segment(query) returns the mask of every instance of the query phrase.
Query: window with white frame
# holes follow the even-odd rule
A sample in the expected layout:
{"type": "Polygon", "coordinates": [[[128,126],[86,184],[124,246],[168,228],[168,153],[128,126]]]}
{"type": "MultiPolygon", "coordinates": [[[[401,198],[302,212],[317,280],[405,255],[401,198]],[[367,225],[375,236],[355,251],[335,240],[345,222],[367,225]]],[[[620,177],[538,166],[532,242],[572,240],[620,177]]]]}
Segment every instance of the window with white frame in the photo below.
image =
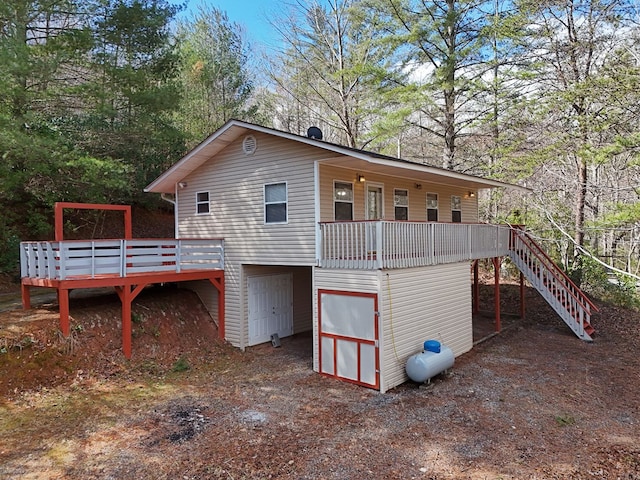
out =
{"type": "Polygon", "coordinates": [[[427,221],[436,222],[438,221],[438,194],[434,193],[427,193],[427,221]]]}
{"type": "Polygon", "coordinates": [[[210,196],[208,191],[204,191],[202,192],[196,192],[196,213],[199,215],[210,214],[210,196]]]}
{"type": "Polygon", "coordinates": [[[451,206],[452,218],[452,222],[459,223],[461,222],[462,207],[461,206],[461,197],[453,195],[451,198],[451,206]]]}
{"type": "Polygon", "coordinates": [[[334,219],[337,221],[346,220],[348,221],[353,220],[353,184],[349,182],[334,181],[334,219]]]}
{"type": "Polygon", "coordinates": [[[408,220],[408,190],[404,189],[394,189],[394,202],[395,216],[395,220],[408,220]]]}
{"type": "Polygon", "coordinates": [[[287,223],[287,185],[285,181],[280,183],[268,184],[264,184],[264,220],[265,224],[287,223]]]}

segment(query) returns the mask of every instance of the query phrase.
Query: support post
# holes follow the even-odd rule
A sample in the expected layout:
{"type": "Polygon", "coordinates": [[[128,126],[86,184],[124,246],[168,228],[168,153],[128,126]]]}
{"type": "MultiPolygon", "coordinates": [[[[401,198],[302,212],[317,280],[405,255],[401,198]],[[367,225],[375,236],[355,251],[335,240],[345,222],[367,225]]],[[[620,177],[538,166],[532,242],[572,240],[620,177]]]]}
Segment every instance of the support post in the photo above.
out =
{"type": "Polygon", "coordinates": [[[22,305],[24,310],[27,310],[31,308],[30,293],[30,285],[21,284],[22,301],[22,305]]]}
{"type": "Polygon", "coordinates": [[[208,279],[214,286],[218,292],[218,337],[222,340],[226,339],[225,338],[225,293],[224,272],[220,277],[213,277],[208,279]]]}
{"type": "Polygon", "coordinates": [[[524,275],[521,271],[520,274],[520,317],[522,320],[525,316],[525,296],[524,279],[524,275]]]}
{"type": "Polygon", "coordinates": [[[218,308],[219,328],[218,332],[220,340],[225,340],[225,334],[226,336],[225,327],[225,292],[224,273],[219,279],[219,285],[220,285],[218,293],[219,293],[218,308]]]}
{"type": "Polygon", "coordinates": [[[500,299],[500,271],[501,257],[493,257],[494,275],[494,298],[495,320],[495,331],[500,333],[501,327],[501,322],[500,299]]]}
{"type": "Polygon", "coordinates": [[[122,305],[122,346],[124,355],[127,359],[131,359],[132,331],[131,306],[132,301],[131,286],[129,285],[125,285],[121,287],[121,293],[120,297],[122,305]]]}
{"type": "Polygon", "coordinates": [[[479,261],[475,260],[473,263],[473,314],[478,314],[479,310],[479,261]]]}
{"type": "Polygon", "coordinates": [[[64,202],[56,202],[54,206],[54,218],[55,230],[54,228],[55,236],[55,240],[59,242],[63,240],[63,216],[64,202]]]}
{"type": "Polygon", "coordinates": [[[60,318],[60,328],[64,337],[68,337],[70,334],[69,302],[69,289],[58,288],[58,295],[60,318]]]}

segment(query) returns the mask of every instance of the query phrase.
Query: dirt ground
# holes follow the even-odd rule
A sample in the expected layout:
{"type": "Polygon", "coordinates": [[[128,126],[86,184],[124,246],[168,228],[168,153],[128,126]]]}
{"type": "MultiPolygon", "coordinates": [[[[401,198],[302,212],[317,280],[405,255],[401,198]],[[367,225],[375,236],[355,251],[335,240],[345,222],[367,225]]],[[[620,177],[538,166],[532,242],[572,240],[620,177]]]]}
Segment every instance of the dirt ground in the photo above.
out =
{"type": "MultiPolygon", "coordinates": [[[[309,333],[283,339],[280,349],[267,344],[241,351],[216,340],[216,328],[192,292],[167,288],[146,290],[134,303],[133,359],[127,362],[120,353],[120,306],[116,295],[109,292],[88,299],[71,296],[72,336],[66,340],[58,334],[56,305],[48,302],[28,312],[10,310],[0,314],[0,479],[362,479],[640,479],[640,314],[604,304],[593,321],[598,336],[592,344],[579,341],[532,290],[527,292],[527,319],[503,315],[504,330],[457,359],[453,369],[424,386],[409,382],[384,394],[316,374],[312,370],[312,345],[309,333]]],[[[503,295],[504,311],[517,311],[517,286],[505,285],[503,295]]],[[[477,332],[491,330],[489,317],[477,316],[477,332]]],[[[491,289],[483,290],[483,299],[491,305],[491,289]]]]}

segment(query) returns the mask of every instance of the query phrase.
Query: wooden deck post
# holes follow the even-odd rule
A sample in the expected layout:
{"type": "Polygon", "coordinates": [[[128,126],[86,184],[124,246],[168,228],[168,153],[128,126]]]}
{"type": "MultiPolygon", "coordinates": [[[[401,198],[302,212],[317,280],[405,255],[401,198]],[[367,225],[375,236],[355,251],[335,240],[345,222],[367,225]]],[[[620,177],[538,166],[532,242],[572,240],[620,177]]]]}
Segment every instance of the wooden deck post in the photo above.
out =
{"type": "Polygon", "coordinates": [[[521,271],[520,274],[520,317],[522,320],[525,316],[525,300],[524,275],[521,271]]]}
{"type": "Polygon", "coordinates": [[[495,331],[500,333],[501,327],[500,297],[500,273],[501,257],[493,257],[494,275],[494,298],[495,320],[495,331]]]}
{"type": "Polygon", "coordinates": [[[57,289],[59,306],[60,318],[60,328],[64,337],[68,337],[70,334],[70,328],[69,305],[69,289],[59,288],[57,289]]]}
{"type": "Polygon", "coordinates": [[[219,284],[220,286],[218,292],[218,312],[219,326],[218,331],[220,340],[224,340],[226,335],[225,328],[225,291],[224,274],[219,279],[219,284]]]}
{"type": "Polygon", "coordinates": [[[130,360],[132,353],[132,329],[131,306],[132,301],[131,286],[129,285],[125,285],[121,287],[117,287],[122,305],[122,344],[123,352],[126,358],[130,360]]]}
{"type": "Polygon", "coordinates": [[[473,314],[477,314],[479,311],[479,262],[476,258],[473,263],[473,314]]]}
{"type": "Polygon", "coordinates": [[[22,305],[24,310],[27,310],[31,308],[30,293],[30,286],[26,285],[23,282],[21,285],[22,301],[22,305]]]}
{"type": "Polygon", "coordinates": [[[218,337],[223,340],[225,339],[225,295],[224,273],[220,276],[214,277],[209,278],[210,283],[211,282],[218,292],[218,337]]]}
{"type": "Polygon", "coordinates": [[[132,239],[132,210],[130,205],[120,205],[98,204],[67,202],[56,202],[54,206],[54,223],[55,241],[62,241],[64,237],[64,222],[63,217],[65,208],[70,209],[99,210],[120,211],[124,211],[124,231],[125,239],[132,239]]]}

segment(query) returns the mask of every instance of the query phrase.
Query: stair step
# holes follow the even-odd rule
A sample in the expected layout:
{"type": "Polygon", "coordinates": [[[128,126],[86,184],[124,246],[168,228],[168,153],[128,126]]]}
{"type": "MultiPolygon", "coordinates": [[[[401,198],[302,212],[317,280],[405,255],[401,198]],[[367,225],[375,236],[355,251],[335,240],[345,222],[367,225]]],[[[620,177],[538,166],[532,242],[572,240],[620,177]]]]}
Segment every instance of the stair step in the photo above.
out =
{"type": "Polygon", "coordinates": [[[549,303],[559,315],[576,333],[581,338],[589,341],[595,330],[589,321],[590,315],[589,305],[593,305],[586,297],[581,290],[573,285],[559,267],[543,254],[543,251],[524,231],[517,231],[517,235],[521,241],[516,241],[514,245],[521,245],[521,249],[511,251],[511,257],[521,271],[538,291],[549,303]],[[542,253],[541,257],[537,252],[542,253]],[[578,325],[582,329],[577,329],[578,325]],[[584,336],[579,332],[584,332],[584,336]]]}

